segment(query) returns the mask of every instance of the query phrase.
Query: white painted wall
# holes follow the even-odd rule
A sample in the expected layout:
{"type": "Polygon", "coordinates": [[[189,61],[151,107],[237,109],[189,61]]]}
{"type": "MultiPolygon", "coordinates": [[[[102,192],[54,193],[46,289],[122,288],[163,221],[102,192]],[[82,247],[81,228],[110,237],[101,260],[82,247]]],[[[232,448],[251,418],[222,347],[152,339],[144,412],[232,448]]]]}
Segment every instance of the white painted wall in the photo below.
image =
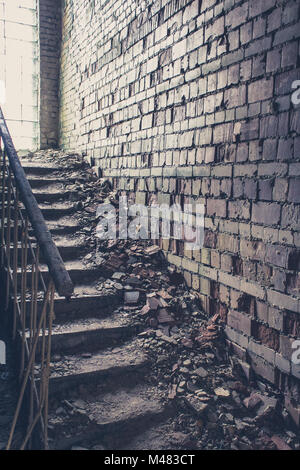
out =
{"type": "Polygon", "coordinates": [[[38,19],[37,0],[0,0],[0,101],[12,136],[17,149],[25,149],[34,150],[39,146],[39,58],[38,35],[38,19]]]}

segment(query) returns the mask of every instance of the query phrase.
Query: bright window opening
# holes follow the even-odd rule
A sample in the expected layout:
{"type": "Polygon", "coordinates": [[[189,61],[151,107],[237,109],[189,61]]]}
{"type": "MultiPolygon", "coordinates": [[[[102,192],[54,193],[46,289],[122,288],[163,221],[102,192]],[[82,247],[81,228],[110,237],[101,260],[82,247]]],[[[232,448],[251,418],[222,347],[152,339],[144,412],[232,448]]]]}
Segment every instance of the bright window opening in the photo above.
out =
{"type": "Polygon", "coordinates": [[[0,103],[15,145],[18,150],[34,150],[38,148],[39,142],[39,61],[38,38],[38,19],[37,0],[0,0],[0,103]]]}

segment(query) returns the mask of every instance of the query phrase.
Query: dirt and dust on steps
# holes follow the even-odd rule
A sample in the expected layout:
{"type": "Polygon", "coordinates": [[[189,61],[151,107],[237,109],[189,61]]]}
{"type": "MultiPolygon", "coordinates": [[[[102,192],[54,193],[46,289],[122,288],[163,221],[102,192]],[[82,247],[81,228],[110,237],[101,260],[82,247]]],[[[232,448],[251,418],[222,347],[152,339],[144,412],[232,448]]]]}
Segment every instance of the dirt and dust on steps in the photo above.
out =
{"type": "Polygon", "coordinates": [[[40,203],[49,227],[75,284],[74,298],[67,304],[58,297],[55,304],[56,318],[53,334],[52,372],[50,379],[50,405],[49,432],[51,448],[116,449],[300,449],[300,438],[283,405],[283,396],[267,382],[253,379],[249,382],[238,359],[230,356],[223,332],[222,318],[217,314],[208,319],[201,309],[201,303],[197,292],[188,289],[181,274],[167,264],[162,251],[149,240],[99,240],[96,235],[98,221],[97,208],[100,203],[109,203],[117,208],[119,195],[111,189],[109,181],[99,178],[81,157],[53,150],[34,153],[22,161],[30,183],[40,203]]]}

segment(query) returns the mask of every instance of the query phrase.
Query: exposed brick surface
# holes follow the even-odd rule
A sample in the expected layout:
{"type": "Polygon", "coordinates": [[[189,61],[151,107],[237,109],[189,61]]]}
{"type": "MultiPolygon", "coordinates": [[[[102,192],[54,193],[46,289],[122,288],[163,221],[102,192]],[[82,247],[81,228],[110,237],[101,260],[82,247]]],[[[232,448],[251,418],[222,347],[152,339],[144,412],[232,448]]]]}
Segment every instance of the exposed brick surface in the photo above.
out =
{"type": "Polygon", "coordinates": [[[61,97],[60,143],[65,149],[81,151],[120,191],[145,193],[148,202],[155,193],[159,201],[178,202],[192,199],[203,202],[205,211],[204,250],[191,253],[188,258],[182,242],[175,243],[173,252],[168,254],[169,261],[184,271],[186,281],[199,292],[204,310],[210,315],[222,310],[222,319],[227,322],[226,332],[230,341],[250,354],[250,363],[256,372],[272,382],[276,382],[279,371],[288,375],[291,369],[285,361],[290,361],[283,343],[289,335],[299,335],[299,320],[300,306],[298,268],[300,237],[300,199],[299,186],[300,166],[299,108],[291,103],[292,83],[300,78],[297,55],[299,48],[300,26],[293,0],[192,1],[188,0],[142,2],[65,0],[63,10],[63,32],[60,91],[61,97]]]}
{"type": "Polygon", "coordinates": [[[41,98],[40,109],[40,144],[41,148],[49,148],[58,146],[59,96],[59,65],[61,42],[61,0],[39,0],[40,36],[40,94],[41,98]]]}

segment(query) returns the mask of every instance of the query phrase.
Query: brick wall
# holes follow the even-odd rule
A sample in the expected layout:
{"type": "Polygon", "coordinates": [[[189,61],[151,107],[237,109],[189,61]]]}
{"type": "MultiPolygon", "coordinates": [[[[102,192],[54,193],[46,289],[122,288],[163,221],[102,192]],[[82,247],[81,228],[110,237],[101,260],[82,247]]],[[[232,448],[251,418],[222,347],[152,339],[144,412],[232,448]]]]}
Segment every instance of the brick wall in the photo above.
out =
{"type": "Polygon", "coordinates": [[[60,137],[63,148],[85,152],[93,165],[100,168],[100,173],[112,180],[115,187],[149,203],[154,193],[160,202],[197,201],[205,205],[205,239],[203,249],[186,252],[181,242],[161,241],[170,261],[182,270],[189,285],[199,292],[203,308],[210,315],[218,312],[226,326],[226,333],[236,353],[260,375],[282,387],[287,384],[299,395],[299,367],[291,363],[291,341],[300,336],[299,264],[300,260],[300,163],[300,109],[291,102],[292,82],[300,79],[299,56],[299,1],[253,0],[174,0],[136,1],[132,0],[102,1],[73,0],[63,2],[63,44],[61,66],[61,110],[60,137]]]}
{"type": "Polygon", "coordinates": [[[40,144],[42,148],[56,147],[58,143],[59,100],[59,63],[61,43],[61,0],[39,0],[40,36],[40,144]]]}

